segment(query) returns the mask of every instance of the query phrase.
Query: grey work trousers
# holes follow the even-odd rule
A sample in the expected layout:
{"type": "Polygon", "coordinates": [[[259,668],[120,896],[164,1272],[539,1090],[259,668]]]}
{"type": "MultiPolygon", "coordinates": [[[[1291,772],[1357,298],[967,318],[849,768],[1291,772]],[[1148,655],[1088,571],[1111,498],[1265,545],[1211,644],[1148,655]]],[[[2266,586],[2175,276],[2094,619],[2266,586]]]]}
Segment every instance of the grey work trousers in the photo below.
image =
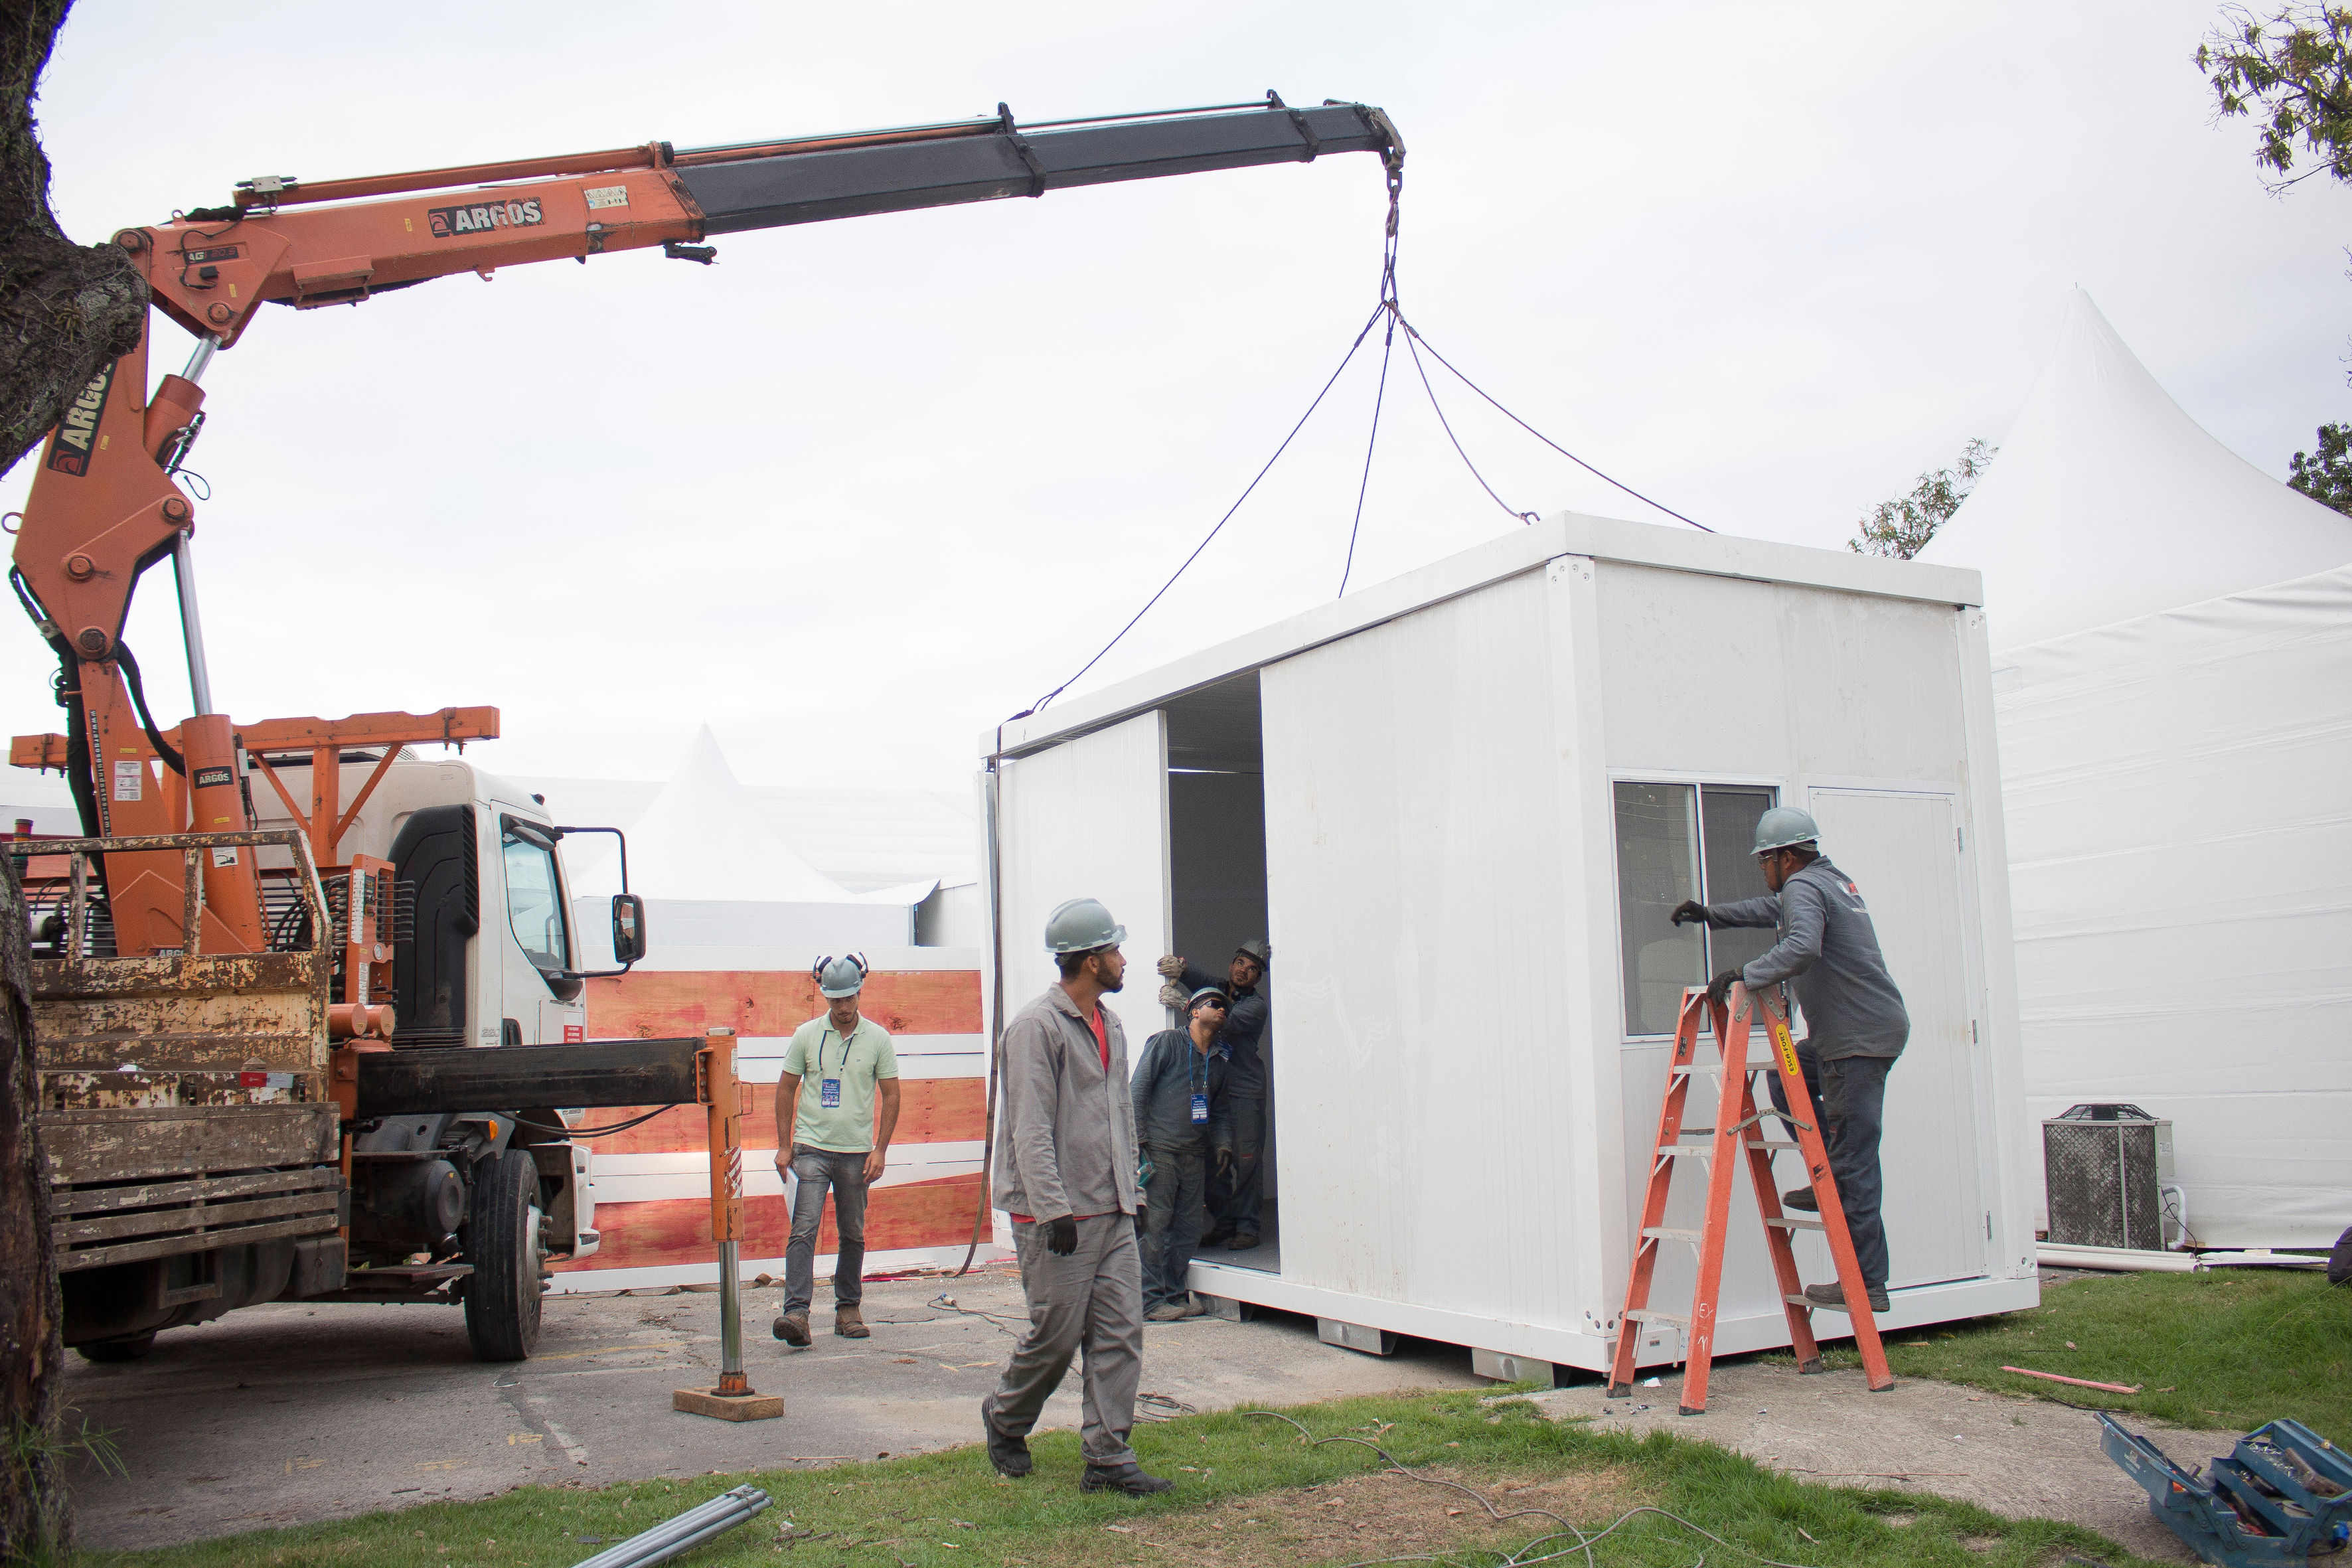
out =
{"type": "Polygon", "coordinates": [[[1129,1440],[1139,1382],[1142,1326],[1139,1252],[1134,1216],[1118,1213],[1076,1220],[1077,1247],[1069,1257],[1055,1257],[1047,1247],[1047,1226],[1018,1221],[1013,1230],[1031,1323],[1002,1373],[993,1400],[994,1422],[1003,1436],[1026,1437],[1076,1354],[1084,1353],[1082,1454],[1089,1465],[1114,1466],[1135,1462],[1129,1440]]]}
{"type": "Polygon", "coordinates": [[[865,1221],[868,1186],[864,1174],[866,1152],[843,1153],[795,1144],[790,1168],[797,1182],[786,1251],[786,1313],[808,1311],[812,1303],[815,1251],[828,1186],[833,1194],[838,1238],[834,1289],[835,1307],[858,1305],[862,1300],[862,1270],[865,1253],[865,1221]]]}
{"type": "Polygon", "coordinates": [[[1140,1244],[1144,1310],[1186,1299],[1189,1269],[1201,1237],[1204,1214],[1206,1159],[1202,1152],[1145,1145],[1154,1169],[1146,1189],[1147,1209],[1140,1244]]]}
{"type": "MultiPolygon", "coordinates": [[[[1865,1288],[1885,1289],[1889,1276],[1889,1255],[1882,1213],[1883,1184],[1879,1154],[1886,1079],[1895,1058],[1856,1056],[1821,1061],[1807,1042],[1797,1047],[1807,1091],[1823,1125],[1825,1151],[1865,1288]]],[[[1787,1113],[1787,1100],[1777,1070],[1769,1077],[1771,1097],[1777,1108],[1787,1113]]]]}
{"type": "Polygon", "coordinates": [[[1218,1240],[1234,1234],[1258,1235],[1262,1221],[1263,1163],[1267,1102],[1264,1094],[1228,1093],[1234,1159],[1228,1172],[1211,1174],[1207,1201],[1213,1221],[1212,1233],[1218,1240]]]}

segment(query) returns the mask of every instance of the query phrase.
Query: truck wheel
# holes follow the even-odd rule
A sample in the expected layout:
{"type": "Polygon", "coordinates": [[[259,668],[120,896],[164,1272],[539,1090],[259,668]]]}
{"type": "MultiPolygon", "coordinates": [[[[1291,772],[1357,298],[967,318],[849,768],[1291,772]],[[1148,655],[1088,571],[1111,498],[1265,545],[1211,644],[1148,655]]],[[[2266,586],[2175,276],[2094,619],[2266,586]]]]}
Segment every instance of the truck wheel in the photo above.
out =
{"type": "Polygon", "coordinates": [[[76,1347],[79,1354],[87,1361],[97,1363],[125,1363],[143,1359],[152,1348],[156,1334],[152,1331],[88,1343],[76,1347]]]}
{"type": "Polygon", "coordinates": [[[481,1161],[475,1167],[467,1254],[475,1270],[466,1282],[465,1309],[467,1335],[477,1360],[518,1362],[530,1356],[541,1328],[544,1255],[541,1247],[538,1171],[529,1153],[511,1150],[481,1161]]]}

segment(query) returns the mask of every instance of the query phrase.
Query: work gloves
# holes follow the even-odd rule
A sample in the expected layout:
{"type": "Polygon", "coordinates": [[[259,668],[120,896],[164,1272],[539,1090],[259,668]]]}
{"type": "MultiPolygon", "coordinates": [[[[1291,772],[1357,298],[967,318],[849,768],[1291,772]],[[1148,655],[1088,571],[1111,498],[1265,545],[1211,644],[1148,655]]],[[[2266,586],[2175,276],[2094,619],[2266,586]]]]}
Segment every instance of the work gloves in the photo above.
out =
{"type": "Polygon", "coordinates": [[[1185,1010],[1190,994],[1179,982],[1172,980],[1164,981],[1159,992],[1158,1000],[1161,1005],[1180,1011],[1185,1010]]]}
{"type": "Polygon", "coordinates": [[[1065,1215],[1045,1222],[1048,1252],[1058,1257],[1068,1257],[1076,1252],[1077,1245],[1076,1223],[1074,1216],[1065,1215]]]}
{"type": "Polygon", "coordinates": [[[1686,923],[1705,923],[1706,919],[1705,906],[1695,900],[1686,900],[1676,906],[1669,916],[1671,923],[1677,926],[1686,923]]]}
{"type": "Polygon", "coordinates": [[[1718,1005],[1727,1004],[1730,988],[1741,980],[1741,971],[1737,968],[1725,970],[1715,976],[1708,985],[1707,992],[1710,1001],[1718,1005]]]}
{"type": "Polygon", "coordinates": [[[1157,961],[1157,972],[1164,978],[1171,981],[1181,981],[1185,966],[1185,960],[1181,955],[1167,955],[1157,961]]]}
{"type": "Polygon", "coordinates": [[[1221,1177],[1228,1176],[1233,1169],[1235,1158],[1232,1149],[1220,1149],[1214,1151],[1214,1166],[1216,1173],[1221,1177]]]}

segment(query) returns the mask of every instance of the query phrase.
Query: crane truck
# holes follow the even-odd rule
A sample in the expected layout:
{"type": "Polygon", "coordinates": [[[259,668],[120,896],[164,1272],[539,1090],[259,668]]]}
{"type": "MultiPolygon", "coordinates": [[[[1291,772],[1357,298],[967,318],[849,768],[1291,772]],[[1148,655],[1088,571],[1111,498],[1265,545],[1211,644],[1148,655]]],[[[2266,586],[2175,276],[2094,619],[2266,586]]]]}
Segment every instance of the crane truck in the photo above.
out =
{"type": "MultiPolygon", "coordinates": [[[[1347,101],[1295,108],[1270,91],[1262,102],[1024,125],[1009,110],[969,121],[698,149],[667,143],[354,179],[249,178],[227,201],[112,237],[146,278],[153,310],[195,337],[185,368],[149,383],[150,335],[89,380],[42,447],[14,551],[11,584],[55,658],[66,733],[16,738],[12,763],[62,772],[79,814],[80,837],[12,845],[31,911],[37,1070],[67,1342],[94,1360],[143,1355],[157,1331],[275,1300],[461,1302],[477,1356],[517,1361],[533,1348],[550,1259],[586,1258],[597,1246],[589,1154],[570,1117],[589,1107],[660,1105],[696,1099],[690,1042],[588,1039],[582,933],[572,929],[562,841],[592,829],[557,823],[539,799],[466,763],[464,743],[499,735],[495,708],[239,722],[215,705],[207,669],[193,554],[195,505],[177,476],[205,420],[201,378],[216,353],[237,345],[264,306],[355,305],[439,278],[643,248],[707,265],[729,233],[1369,151],[1382,160],[1393,195],[1405,149],[1381,110],[1347,101]],[[135,586],[167,558],[174,569],[192,705],[177,726],[158,725],[123,629],[135,586]]],[[[610,925],[615,974],[645,954],[644,904],[627,889],[625,844],[610,925]]]]}

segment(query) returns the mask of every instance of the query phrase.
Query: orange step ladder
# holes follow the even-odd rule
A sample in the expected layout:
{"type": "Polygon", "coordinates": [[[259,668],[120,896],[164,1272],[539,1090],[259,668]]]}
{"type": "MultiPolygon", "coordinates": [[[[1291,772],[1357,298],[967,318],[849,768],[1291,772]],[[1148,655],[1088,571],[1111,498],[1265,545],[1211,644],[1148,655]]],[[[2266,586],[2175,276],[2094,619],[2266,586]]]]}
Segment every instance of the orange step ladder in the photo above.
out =
{"type": "Polygon", "coordinates": [[[1609,1397],[1624,1396],[1634,1382],[1643,1324],[1664,1323],[1684,1328],[1689,1338],[1679,1413],[1703,1414],[1713,1352],[1736,1150],[1745,1151],[1800,1373],[1823,1371],[1790,1237],[1796,1229],[1821,1229],[1828,1242],[1871,1391],[1883,1393],[1894,1386],[1786,1016],[1775,1000],[1735,984],[1727,1004],[1711,1003],[1705,988],[1690,988],[1684,998],[1609,1382],[1609,1397]],[[1689,1314],[1658,1311],[1648,1304],[1660,1247],[1670,1240],[1695,1245],[1698,1269],[1689,1314]],[[1675,1167],[1685,1157],[1708,1160],[1709,1182],[1704,1226],[1696,1232],[1663,1225],[1675,1167]],[[1722,1053],[1717,1112],[1712,1127],[1683,1127],[1692,1075],[1710,1069],[1696,1061],[1701,1023],[1708,1024],[1722,1053]],[[1790,1217],[1782,1212],[1771,1159],[1783,1149],[1800,1152],[1819,1207],[1819,1219],[1790,1217]],[[1750,1065],[1748,1048],[1753,1015],[1760,1009],[1774,1047],[1770,1061],[1750,1065]],[[1755,1075],[1777,1071],[1790,1112],[1757,1104],[1755,1075]],[[1786,1122],[1794,1141],[1764,1136],[1766,1119],[1786,1122]],[[1685,1141],[1703,1133],[1708,1142],[1685,1141]]]}

